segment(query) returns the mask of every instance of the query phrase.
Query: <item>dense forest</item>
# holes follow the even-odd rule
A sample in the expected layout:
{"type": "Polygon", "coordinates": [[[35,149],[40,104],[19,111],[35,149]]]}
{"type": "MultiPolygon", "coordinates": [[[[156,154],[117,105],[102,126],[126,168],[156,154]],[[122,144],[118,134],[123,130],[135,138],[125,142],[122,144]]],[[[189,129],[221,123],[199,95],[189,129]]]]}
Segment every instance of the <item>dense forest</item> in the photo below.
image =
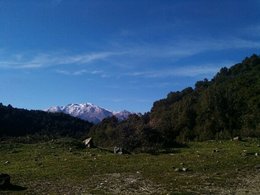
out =
{"type": "Polygon", "coordinates": [[[79,138],[86,135],[92,125],[91,123],[63,114],[59,113],[49,113],[42,111],[38,111],[13,108],[11,105],[5,106],[0,103],[0,137],[17,136],[34,135],[38,135],[39,138],[42,137],[52,138],[65,136],[69,136],[79,138]]]}
{"type": "Polygon", "coordinates": [[[205,79],[201,81],[196,82],[194,88],[190,87],[176,92],[170,92],[165,99],[154,102],[151,111],[142,115],[130,115],[128,119],[120,122],[116,117],[106,118],[100,123],[96,125],[72,117],[61,113],[48,113],[41,111],[30,111],[0,104],[0,137],[6,136],[43,135],[50,137],[70,136],[79,138],[83,136],[92,136],[95,144],[102,147],[120,146],[128,150],[151,150],[176,146],[191,141],[198,141],[216,139],[229,139],[235,136],[248,137],[260,137],[260,56],[253,55],[249,58],[245,58],[241,63],[235,65],[230,68],[223,68],[210,80],[205,79]]]}
{"type": "Polygon", "coordinates": [[[235,136],[248,137],[260,137],[260,56],[254,55],[243,60],[243,62],[235,65],[230,68],[223,67],[210,81],[206,79],[196,82],[194,88],[190,87],[176,92],[170,92],[166,98],[155,102],[150,112],[141,116],[131,115],[127,120],[120,122],[114,117],[103,120],[100,124],[93,126],[89,134],[93,137],[97,145],[108,146],[119,145],[129,150],[140,149],[155,149],[175,146],[193,140],[198,141],[216,139],[229,139],[235,136]]]}

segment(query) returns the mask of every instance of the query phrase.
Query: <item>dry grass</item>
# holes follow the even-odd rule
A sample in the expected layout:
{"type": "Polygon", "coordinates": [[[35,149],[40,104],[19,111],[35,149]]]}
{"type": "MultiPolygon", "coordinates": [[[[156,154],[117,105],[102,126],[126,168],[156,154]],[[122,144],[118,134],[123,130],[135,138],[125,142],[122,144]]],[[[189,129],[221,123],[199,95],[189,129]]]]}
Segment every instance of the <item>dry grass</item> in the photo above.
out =
{"type": "Polygon", "coordinates": [[[164,153],[156,155],[145,154],[117,155],[98,149],[82,149],[77,147],[77,142],[68,140],[60,140],[56,141],[36,144],[22,144],[2,142],[0,146],[0,172],[11,174],[11,180],[14,185],[25,187],[25,191],[20,188],[0,191],[0,194],[210,194],[242,194],[246,193],[253,194],[260,194],[260,171],[254,167],[260,163],[260,157],[255,155],[255,153],[260,153],[259,140],[236,141],[214,141],[195,143],[190,143],[187,148],[177,149],[171,153],[164,153]],[[176,171],[176,169],[182,170],[182,168],[188,168],[188,171],[176,171]]]}

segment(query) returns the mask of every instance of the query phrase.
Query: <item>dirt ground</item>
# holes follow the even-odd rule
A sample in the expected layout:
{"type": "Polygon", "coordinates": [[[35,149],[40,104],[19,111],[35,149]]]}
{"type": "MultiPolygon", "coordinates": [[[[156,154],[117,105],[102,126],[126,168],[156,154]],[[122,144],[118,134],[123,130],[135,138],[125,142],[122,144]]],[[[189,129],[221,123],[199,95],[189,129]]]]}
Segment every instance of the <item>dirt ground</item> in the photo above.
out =
{"type": "Polygon", "coordinates": [[[245,177],[244,176],[243,183],[240,183],[240,184],[236,190],[235,189],[235,194],[240,195],[248,194],[259,195],[260,193],[260,170],[257,170],[256,172],[252,174],[245,177]]]}

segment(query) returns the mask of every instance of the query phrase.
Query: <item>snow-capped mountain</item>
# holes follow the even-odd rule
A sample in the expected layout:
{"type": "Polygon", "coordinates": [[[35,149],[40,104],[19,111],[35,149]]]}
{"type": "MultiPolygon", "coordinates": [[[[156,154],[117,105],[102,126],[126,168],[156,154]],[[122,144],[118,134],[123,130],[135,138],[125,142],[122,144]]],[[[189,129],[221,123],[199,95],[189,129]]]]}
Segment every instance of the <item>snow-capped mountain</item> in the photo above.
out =
{"type": "Polygon", "coordinates": [[[115,116],[120,120],[122,120],[127,119],[130,114],[133,114],[130,112],[125,110],[120,112],[113,112],[90,103],[86,103],[82,104],[69,104],[66,106],[57,106],[51,107],[45,111],[50,112],[61,112],[90,122],[94,123],[98,123],[102,121],[103,119],[108,117],[115,116]]]}

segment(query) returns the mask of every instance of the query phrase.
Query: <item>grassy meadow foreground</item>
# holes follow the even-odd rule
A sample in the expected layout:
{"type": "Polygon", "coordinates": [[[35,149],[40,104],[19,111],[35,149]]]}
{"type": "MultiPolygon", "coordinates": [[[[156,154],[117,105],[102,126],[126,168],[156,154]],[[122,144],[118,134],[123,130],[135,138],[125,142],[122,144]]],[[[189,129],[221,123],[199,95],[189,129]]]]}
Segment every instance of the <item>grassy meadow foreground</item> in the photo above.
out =
{"type": "Polygon", "coordinates": [[[207,194],[211,193],[216,194],[230,194],[234,193],[241,194],[247,193],[252,194],[260,194],[260,157],[258,156],[260,152],[260,140],[232,141],[213,141],[194,143],[190,143],[186,148],[175,149],[170,152],[163,152],[156,154],[146,154],[116,155],[107,151],[99,149],[84,149],[79,146],[77,141],[62,139],[36,144],[21,144],[6,141],[1,143],[0,148],[0,171],[11,175],[11,183],[17,187],[13,189],[1,190],[0,194],[183,194],[207,194]]]}

